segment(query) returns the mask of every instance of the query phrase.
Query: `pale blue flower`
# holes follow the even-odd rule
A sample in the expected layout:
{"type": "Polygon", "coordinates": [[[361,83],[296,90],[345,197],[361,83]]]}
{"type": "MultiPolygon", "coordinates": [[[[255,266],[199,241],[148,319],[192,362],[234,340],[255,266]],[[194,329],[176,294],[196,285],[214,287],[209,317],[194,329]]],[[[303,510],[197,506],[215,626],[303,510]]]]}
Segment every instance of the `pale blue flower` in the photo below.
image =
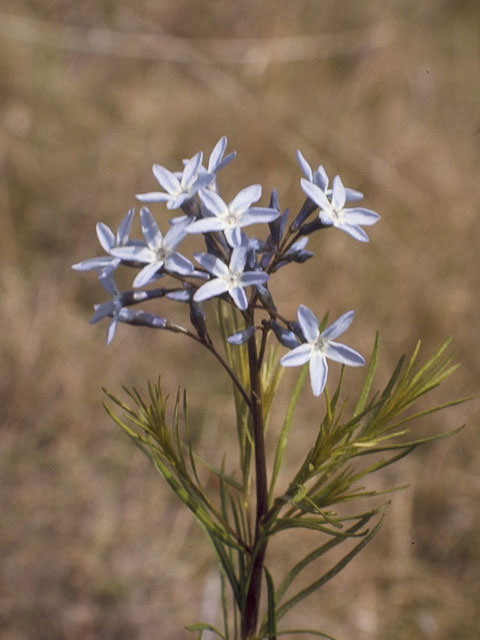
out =
{"type": "Polygon", "coordinates": [[[145,265],[136,277],[133,283],[133,287],[142,287],[161,275],[160,271],[163,267],[167,271],[183,275],[191,275],[194,271],[194,266],[189,260],[175,250],[187,234],[186,229],[188,222],[180,223],[171,226],[164,237],[151,213],[146,207],[141,207],[140,216],[142,229],[147,245],[116,248],[111,250],[113,255],[124,260],[137,262],[145,265]]]}
{"type": "Polygon", "coordinates": [[[216,144],[209,157],[208,165],[206,169],[202,165],[199,170],[199,174],[207,173],[212,175],[213,177],[210,183],[205,187],[216,192],[218,191],[216,181],[216,174],[233,160],[237,156],[236,152],[232,152],[224,157],[225,152],[227,145],[227,139],[224,135],[216,144]]]}
{"type": "MultiPolygon", "coordinates": [[[[299,150],[297,150],[297,161],[305,176],[305,179],[313,184],[318,186],[330,198],[332,194],[332,189],[328,189],[329,179],[323,165],[319,165],[315,172],[312,171],[311,167],[299,150]]],[[[346,201],[357,201],[363,199],[363,194],[355,189],[345,188],[346,196],[346,201]]]]}
{"type": "Polygon", "coordinates": [[[258,201],[261,196],[262,190],[260,185],[256,184],[241,190],[233,200],[227,205],[219,195],[210,190],[202,189],[199,194],[208,215],[192,223],[188,228],[188,233],[203,233],[223,231],[230,247],[239,247],[242,243],[242,237],[241,228],[252,224],[270,222],[278,218],[280,212],[271,208],[251,207],[252,203],[258,201]]]}
{"type": "Polygon", "coordinates": [[[248,302],[244,287],[260,284],[264,284],[268,279],[268,274],[258,271],[244,271],[247,255],[247,250],[244,246],[233,249],[229,265],[228,266],[222,261],[211,254],[203,253],[194,254],[195,258],[200,265],[215,277],[201,286],[196,292],[193,299],[198,302],[217,296],[221,295],[228,292],[238,308],[244,310],[248,307],[248,302]]]}
{"type": "MultiPolygon", "coordinates": [[[[138,242],[129,240],[129,235],[134,214],[134,207],[127,212],[127,213],[120,224],[116,236],[106,224],[99,222],[96,227],[97,236],[100,244],[107,254],[110,254],[112,249],[114,248],[138,244],[138,242]]],[[[112,256],[106,256],[94,257],[72,265],[72,269],[80,271],[87,271],[95,269],[116,268],[120,263],[120,259],[112,256]]]]}
{"type": "Polygon", "coordinates": [[[341,316],[320,334],[319,322],[314,313],[304,305],[300,305],[297,312],[298,320],[304,336],[305,342],[294,348],[281,358],[280,363],[284,366],[300,366],[308,362],[312,389],[315,396],[319,396],[324,389],[328,373],[327,358],[351,366],[365,366],[365,360],[358,352],[343,344],[334,342],[334,339],[346,331],[352,322],[354,315],[354,311],[349,311],[341,316]]]}
{"type": "Polygon", "coordinates": [[[188,200],[194,197],[199,189],[209,184],[215,176],[207,172],[201,172],[201,165],[203,156],[202,152],[199,152],[186,162],[182,174],[176,175],[164,167],[157,164],[153,165],[153,174],[165,191],[163,192],[152,192],[136,195],[136,198],[144,202],[167,202],[167,209],[175,209],[179,208],[188,200]]]}
{"type": "Polygon", "coordinates": [[[339,176],[336,176],[333,181],[333,186],[330,201],[325,192],[317,185],[310,181],[303,178],[301,180],[301,185],[303,190],[308,197],[320,207],[319,219],[323,225],[332,225],[344,231],[360,242],[368,242],[369,238],[366,232],[362,229],[361,225],[368,226],[375,224],[380,218],[379,214],[373,211],[361,207],[345,208],[345,204],[347,199],[347,193],[339,176]]]}
{"type": "Polygon", "coordinates": [[[119,319],[119,316],[122,309],[121,293],[117,287],[114,279],[113,272],[115,267],[110,267],[102,270],[99,276],[99,280],[104,289],[112,296],[112,299],[100,305],[95,305],[95,311],[90,321],[91,325],[95,323],[107,316],[111,315],[111,320],[107,328],[107,346],[111,343],[115,334],[119,319]]]}

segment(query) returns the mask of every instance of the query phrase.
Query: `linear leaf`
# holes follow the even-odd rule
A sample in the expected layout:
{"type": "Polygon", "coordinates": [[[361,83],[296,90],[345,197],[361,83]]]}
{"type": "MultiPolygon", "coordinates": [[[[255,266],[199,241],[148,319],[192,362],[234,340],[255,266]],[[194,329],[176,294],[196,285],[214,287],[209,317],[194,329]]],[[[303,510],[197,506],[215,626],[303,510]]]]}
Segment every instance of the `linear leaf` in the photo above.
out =
{"type": "Polygon", "coordinates": [[[371,389],[378,361],[379,339],[379,334],[377,330],[373,349],[366,375],[365,381],[356,406],[353,415],[354,417],[361,413],[365,407],[366,402],[371,389]]]}
{"type": "Polygon", "coordinates": [[[267,587],[267,632],[268,640],[276,640],[277,633],[276,630],[276,617],[275,612],[276,606],[275,591],[273,579],[268,569],[264,566],[264,569],[267,587]]]}
{"type": "Polygon", "coordinates": [[[269,494],[269,504],[271,503],[275,486],[283,460],[289,433],[295,408],[301,391],[303,387],[308,370],[307,365],[302,369],[288,406],[280,434],[278,440],[275,455],[271,479],[269,494]]]}
{"type": "Polygon", "coordinates": [[[364,537],[362,541],[358,544],[333,567],[320,578],[312,583],[307,587],[300,591],[277,610],[277,622],[293,607],[313,592],[318,589],[331,579],[338,573],[364,548],[377,532],[383,520],[383,515],[380,521],[370,533],[364,537]]]}
{"type": "Polygon", "coordinates": [[[201,640],[204,631],[209,631],[215,633],[219,637],[225,640],[225,636],[217,629],[213,626],[209,624],[205,623],[196,623],[185,627],[187,631],[199,631],[198,640],[201,640]]]}

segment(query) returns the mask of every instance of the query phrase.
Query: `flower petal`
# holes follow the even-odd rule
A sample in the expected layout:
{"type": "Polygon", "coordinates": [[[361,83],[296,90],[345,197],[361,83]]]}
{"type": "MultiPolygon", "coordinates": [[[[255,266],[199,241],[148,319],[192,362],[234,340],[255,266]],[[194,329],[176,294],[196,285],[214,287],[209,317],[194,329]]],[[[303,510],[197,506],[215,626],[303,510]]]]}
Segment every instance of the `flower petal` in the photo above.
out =
{"type": "Polygon", "coordinates": [[[351,202],[356,201],[362,200],[364,196],[362,192],[349,188],[345,188],[346,194],[346,200],[351,202]]]}
{"type": "Polygon", "coordinates": [[[168,252],[172,251],[177,248],[179,244],[183,241],[187,234],[187,228],[190,222],[188,218],[172,225],[166,234],[163,242],[163,246],[168,252]]]}
{"type": "Polygon", "coordinates": [[[322,338],[333,339],[339,336],[347,330],[351,324],[353,320],[355,313],[353,310],[351,310],[343,314],[321,333],[322,338]]]}
{"type": "Polygon", "coordinates": [[[208,172],[215,172],[218,170],[217,167],[220,163],[225,151],[227,144],[227,138],[223,135],[216,144],[211,153],[209,158],[208,167],[208,172]]]}
{"type": "Polygon", "coordinates": [[[313,179],[314,184],[318,185],[325,193],[328,187],[329,179],[327,174],[322,164],[317,169],[314,174],[313,179]]]}
{"type": "Polygon", "coordinates": [[[208,210],[209,212],[218,217],[224,217],[228,216],[229,212],[227,205],[219,195],[212,191],[207,189],[203,189],[199,191],[199,195],[204,205],[208,210]]]}
{"type": "Polygon", "coordinates": [[[200,302],[207,299],[218,296],[228,291],[228,286],[224,279],[217,278],[207,282],[200,287],[194,294],[193,298],[196,302],[200,302]]]}
{"type": "Polygon", "coordinates": [[[340,176],[336,175],[333,181],[332,188],[332,204],[334,208],[338,211],[344,208],[346,200],[346,192],[340,176]]]}
{"type": "Polygon", "coordinates": [[[280,211],[271,208],[263,207],[252,207],[242,214],[239,214],[238,226],[242,227],[253,224],[271,222],[280,216],[280,211]]]}
{"type": "Polygon", "coordinates": [[[222,169],[226,166],[232,161],[233,161],[237,154],[237,153],[238,152],[234,151],[226,155],[221,162],[216,165],[215,172],[217,172],[222,169]]]}
{"type": "Polygon", "coordinates": [[[161,275],[157,273],[163,267],[163,261],[154,261],[145,266],[137,275],[133,282],[133,285],[135,288],[142,287],[148,284],[153,280],[161,275]]]}
{"type": "Polygon", "coordinates": [[[116,330],[118,324],[119,314],[117,311],[113,316],[108,326],[107,331],[107,338],[106,342],[108,346],[112,341],[114,337],[116,330]]]}
{"type": "Polygon", "coordinates": [[[305,176],[308,181],[312,181],[313,177],[312,170],[310,166],[304,157],[302,153],[298,150],[297,149],[296,154],[297,161],[301,169],[305,176]]]}
{"type": "Polygon", "coordinates": [[[190,187],[196,178],[196,175],[200,166],[202,162],[203,156],[203,152],[199,152],[193,156],[185,165],[181,181],[181,185],[183,189],[190,187]]]}
{"type": "Polygon", "coordinates": [[[218,277],[225,277],[229,275],[229,270],[226,264],[218,258],[211,254],[207,253],[195,253],[194,256],[195,260],[205,269],[212,274],[218,277]]]}
{"type": "Polygon", "coordinates": [[[115,246],[115,237],[113,233],[109,227],[103,223],[99,222],[96,226],[96,230],[98,239],[100,244],[105,251],[109,253],[111,248],[115,246]]]}
{"type": "Polygon", "coordinates": [[[189,225],[187,229],[188,233],[206,233],[211,232],[222,231],[225,227],[225,223],[221,218],[213,216],[208,217],[197,220],[189,225]]]}
{"type": "Polygon", "coordinates": [[[194,267],[190,260],[185,257],[181,254],[177,252],[172,252],[166,259],[165,264],[165,268],[170,271],[182,275],[190,275],[194,271],[194,267]]]}
{"type": "Polygon", "coordinates": [[[325,356],[318,351],[314,351],[310,360],[309,367],[310,376],[312,391],[315,396],[320,396],[325,386],[328,374],[328,365],[325,356]]]}
{"type": "Polygon", "coordinates": [[[322,189],[318,186],[302,178],[301,181],[301,187],[305,194],[323,210],[330,211],[330,203],[327,197],[322,189]]]}
{"type": "Polygon", "coordinates": [[[124,247],[116,247],[111,250],[112,255],[118,258],[129,261],[137,261],[143,263],[150,263],[154,257],[154,253],[148,247],[142,246],[133,246],[129,245],[124,247]]]}
{"type": "Polygon", "coordinates": [[[297,311],[297,315],[301,328],[306,340],[309,342],[314,342],[318,338],[319,334],[319,322],[317,318],[313,312],[307,307],[303,305],[300,305],[297,311]]]}
{"type": "Polygon", "coordinates": [[[233,249],[230,260],[229,268],[231,272],[242,273],[245,267],[247,255],[247,248],[243,247],[237,247],[233,249]]]}
{"type": "Polygon", "coordinates": [[[361,354],[353,349],[343,344],[330,341],[329,342],[325,349],[325,355],[332,360],[350,366],[365,366],[365,360],[361,354]]]}
{"type": "Polygon", "coordinates": [[[300,366],[304,364],[309,361],[312,356],[312,349],[309,344],[303,343],[290,351],[283,356],[280,360],[280,364],[287,367],[300,366]]]}
{"type": "Polygon", "coordinates": [[[230,212],[234,214],[238,214],[242,213],[248,209],[252,203],[257,201],[260,199],[262,192],[262,188],[260,184],[255,184],[241,190],[234,199],[230,202],[229,207],[230,212]]]}
{"type": "Polygon", "coordinates": [[[114,312],[116,307],[114,299],[97,306],[94,313],[91,318],[89,322],[91,324],[95,324],[100,320],[114,312]]]}
{"type": "Polygon", "coordinates": [[[269,278],[269,274],[259,271],[248,271],[250,272],[245,272],[241,275],[240,280],[241,285],[244,286],[261,285],[266,283],[269,278]]]}
{"type": "Polygon", "coordinates": [[[366,232],[359,226],[354,224],[342,223],[335,223],[335,227],[345,232],[358,241],[363,242],[369,242],[369,238],[366,232]]]}
{"type": "Polygon", "coordinates": [[[125,244],[128,240],[135,211],[132,207],[127,213],[119,225],[116,237],[116,244],[121,245],[125,244]]]}
{"type": "Polygon", "coordinates": [[[177,194],[182,191],[180,182],[176,176],[171,172],[167,169],[155,163],[152,170],[155,177],[162,187],[171,195],[177,194]]]}
{"type": "MultiPolygon", "coordinates": [[[[107,256],[102,256],[100,257],[94,257],[72,265],[72,269],[79,271],[87,271],[107,267],[114,264],[117,260],[114,258],[107,256]]],[[[118,267],[119,259],[117,265],[118,267]]]]}
{"type": "Polygon", "coordinates": [[[162,192],[150,192],[142,194],[136,194],[135,197],[138,200],[144,202],[153,203],[169,201],[172,197],[171,194],[162,192]]]}
{"type": "Polygon", "coordinates": [[[142,207],[140,211],[141,228],[146,241],[149,247],[153,251],[155,251],[161,247],[163,238],[162,234],[156,222],[148,208],[142,207]]]}
{"type": "Polygon", "coordinates": [[[243,242],[243,235],[241,229],[237,226],[232,227],[228,227],[224,229],[225,237],[229,245],[233,248],[238,248],[242,246],[243,242]]]}
{"type": "Polygon", "coordinates": [[[362,225],[369,226],[375,224],[380,218],[379,214],[371,210],[359,207],[357,208],[348,208],[343,211],[345,223],[346,222],[349,224],[362,225]]]}
{"type": "Polygon", "coordinates": [[[240,310],[245,310],[248,306],[248,301],[247,296],[243,288],[239,286],[235,286],[229,289],[229,293],[236,305],[240,310]]]}

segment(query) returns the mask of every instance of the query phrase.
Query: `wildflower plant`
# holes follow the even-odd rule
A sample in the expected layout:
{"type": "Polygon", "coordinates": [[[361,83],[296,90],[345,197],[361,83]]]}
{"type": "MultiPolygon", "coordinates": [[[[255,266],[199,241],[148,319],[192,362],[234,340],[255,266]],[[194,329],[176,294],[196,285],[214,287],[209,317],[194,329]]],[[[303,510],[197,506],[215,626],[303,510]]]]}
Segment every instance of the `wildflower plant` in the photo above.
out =
{"type": "Polygon", "coordinates": [[[314,172],[300,152],[296,155],[303,176],[299,181],[306,198],[296,216],[280,209],[277,191],[272,192],[268,206],[256,206],[263,193],[258,183],[243,189],[228,202],[221,197],[216,174],[234,159],[235,153],[225,155],[227,140],[223,136],[215,146],[205,168],[201,151],[185,162],[179,173],[154,164],[153,173],[163,190],[136,196],[142,203],[159,203],[181,214],[173,219],[142,206],[139,213],[143,239],[130,239],[134,209],[129,210],[116,235],[103,223],[97,224],[97,234],[105,255],[73,265],[74,270],[95,271],[110,300],[95,306],[92,323],[108,317],[107,344],[112,341],[119,323],[178,333],[204,347],[231,380],[236,423],[237,463],[228,469],[224,457],[206,461],[197,451],[190,437],[186,393],[178,392],[171,418],[159,383],[148,383],[146,397],[133,388],[126,402],[107,391],[106,411],[149,459],[202,527],[217,557],[220,572],[222,621],[203,621],[189,627],[200,639],[206,630],[224,640],[257,640],[304,634],[332,638],[320,630],[283,628],[283,619],[289,610],[328,582],[364,548],[378,530],[386,504],[377,503],[354,514],[344,509],[345,503],[378,496],[386,491],[365,490],[360,483],[363,478],[401,459],[419,446],[457,431],[420,438],[409,435],[411,423],[460,401],[412,409],[421,398],[452,373],[451,358],[447,353],[448,340],[423,366],[418,364],[420,343],[409,358],[402,357],[381,390],[375,390],[379,343],[377,334],[368,363],[357,350],[337,341],[353,321],[354,311],[347,311],[329,325],[324,301],[313,309],[299,303],[296,319],[285,316],[277,306],[269,286],[293,262],[303,264],[314,257],[306,248],[310,235],[336,227],[362,243],[370,240],[363,227],[374,225],[381,216],[357,205],[364,195],[345,186],[337,175],[331,186],[322,165],[314,172]],[[308,374],[314,399],[323,415],[316,425],[303,426],[306,448],[305,457],[288,479],[282,471],[294,411],[308,374]],[[318,544],[279,578],[269,569],[267,551],[270,543],[279,533],[303,528],[317,532],[318,544]],[[302,367],[281,424],[271,427],[276,444],[271,452],[266,450],[265,429],[284,370],[289,367],[302,367]],[[356,402],[342,400],[346,366],[365,367],[364,381],[356,402]],[[348,549],[308,585],[299,588],[297,581],[315,562],[338,547],[348,549]],[[124,265],[137,272],[128,291],[120,291],[115,282],[115,271],[124,265]],[[191,260],[177,250],[190,233],[203,242],[203,251],[194,252],[191,260]],[[327,391],[328,360],[341,364],[338,384],[333,391],[327,391]],[[202,480],[201,466],[217,477],[218,494],[209,493],[202,480]],[[181,325],[168,320],[170,304],[185,307],[185,323],[181,325]],[[262,238],[252,235],[248,227],[259,223],[268,226],[262,238]],[[207,316],[206,305],[213,305],[220,332],[211,329],[212,313],[207,316]],[[160,313],[138,309],[138,305],[156,300],[160,313]]]}

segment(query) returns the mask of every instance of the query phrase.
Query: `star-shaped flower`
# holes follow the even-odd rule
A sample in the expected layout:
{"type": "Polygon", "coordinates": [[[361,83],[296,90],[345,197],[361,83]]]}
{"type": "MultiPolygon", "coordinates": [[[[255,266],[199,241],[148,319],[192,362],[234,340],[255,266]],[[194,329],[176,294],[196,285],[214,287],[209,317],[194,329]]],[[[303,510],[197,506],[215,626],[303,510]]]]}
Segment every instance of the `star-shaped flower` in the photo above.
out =
{"type": "Polygon", "coordinates": [[[345,208],[345,204],[347,199],[347,193],[343,184],[339,176],[336,176],[333,181],[331,200],[329,200],[325,191],[317,185],[304,178],[301,179],[301,186],[306,195],[320,207],[319,220],[326,225],[332,225],[344,231],[360,242],[368,242],[369,238],[367,234],[360,225],[370,226],[376,223],[380,217],[376,212],[361,207],[345,208]]]}
{"type": "Polygon", "coordinates": [[[119,319],[119,316],[122,309],[121,294],[116,285],[113,274],[115,267],[107,267],[102,270],[99,276],[99,280],[104,289],[112,296],[112,299],[102,304],[95,306],[95,311],[90,321],[91,325],[95,323],[107,316],[111,314],[111,320],[107,328],[107,346],[111,343],[115,334],[119,319]]]}
{"type": "Polygon", "coordinates": [[[227,139],[224,135],[216,144],[209,157],[208,165],[206,169],[202,166],[200,168],[199,173],[207,172],[213,176],[211,182],[204,187],[217,192],[216,175],[219,171],[229,164],[236,156],[236,152],[232,152],[224,157],[227,145],[227,139]]]}
{"type": "Polygon", "coordinates": [[[138,262],[145,265],[136,277],[133,283],[133,287],[142,287],[161,275],[159,271],[163,268],[168,271],[183,275],[191,275],[194,271],[194,266],[189,260],[175,250],[187,234],[186,229],[189,221],[172,225],[164,237],[151,213],[146,207],[141,207],[140,216],[142,229],[147,245],[116,248],[111,251],[112,255],[124,260],[138,262]]]}
{"type": "Polygon", "coordinates": [[[297,312],[298,320],[306,341],[294,348],[280,359],[280,363],[284,366],[299,366],[309,362],[309,367],[312,390],[315,396],[319,396],[324,389],[328,373],[327,358],[351,366],[365,366],[365,360],[358,352],[343,344],[335,342],[333,340],[347,330],[354,318],[354,311],[349,311],[341,316],[320,334],[319,322],[314,313],[304,305],[300,305],[297,312]]]}
{"type": "MultiPolygon", "coordinates": [[[[311,167],[299,150],[297,150],[297,161],[305,176],[306,180],[320,187],[329,198],[332,194],[332,190],[328,188],[329,183],[329,179],[323,165],[319,165],[316,171],[314,173],[311,167]]],[[[347,201],[357,201],[363,199],[363,194],[356,190],[349,188],[345,188],[347,201]]]]}
{"type": "Polygon", "coordinates": [[[198,253],[194,254],[195,258],[203,268],[216,277],[203,284],[195,293],[193,298],[197,303],[222,294],[228,292],[239,309],[244,310],[248,307],[248,302],[244,287],[260,284],[264,284],[269,278],[268,274],[260,271],[248,271],[244,272],[247,256],[247,250],[244,246],[233,249],[229,265],[228,266],[222,261],[211,254],[203,253],[198,253]]]}
{"type": "Polygon", "coordinates": [[[209,184],[214,179],[214,174],[206,172],[201,172],[201,166],[203,155],[202,151],[198,153],[186,162],[182,173],[177,176],[164,167],[157,164],[153,165],[153,174],[165,191],[163,192],[152,192],[136,195],[137,199],[144,202],[167,202],[167,209],[176,209],[181,207],[183,203],[192,198],[200,188],[209,184]]]}
{"type": "Polygon", "coordinates": [[[202,189],[199,194],[206,210],[207,216],[192,223],[188,228],[188,233],[201,233],[223,231],[230,247],[239,247],[242,243],[242,237],[241,228],[253,224],[274,221],[281,213],[273,208],[251,207],[252,203],[257,201],[261,196],[262,190],[260,185],[256,184],[241,190],[233,200],[227,205],[219,195],[210,190],[202,189]]]}
{"type": "MultiPolygon", "coordinates": [[[[116,236],[106,224],[99,222],[96,227],[97,235],[100,244],[107,254],[111,253],[112,248],[138,244],[136,241],[129,241],[129,235],[134,214],[134,210],[132,207],[128,212],[120,224],[116,236]]],[[[107,256],[94,257],[72,265],[73,269],[79,271],[87,271],[95,269],[116,268],[121,260],[108,254],[107,256]]]]}

